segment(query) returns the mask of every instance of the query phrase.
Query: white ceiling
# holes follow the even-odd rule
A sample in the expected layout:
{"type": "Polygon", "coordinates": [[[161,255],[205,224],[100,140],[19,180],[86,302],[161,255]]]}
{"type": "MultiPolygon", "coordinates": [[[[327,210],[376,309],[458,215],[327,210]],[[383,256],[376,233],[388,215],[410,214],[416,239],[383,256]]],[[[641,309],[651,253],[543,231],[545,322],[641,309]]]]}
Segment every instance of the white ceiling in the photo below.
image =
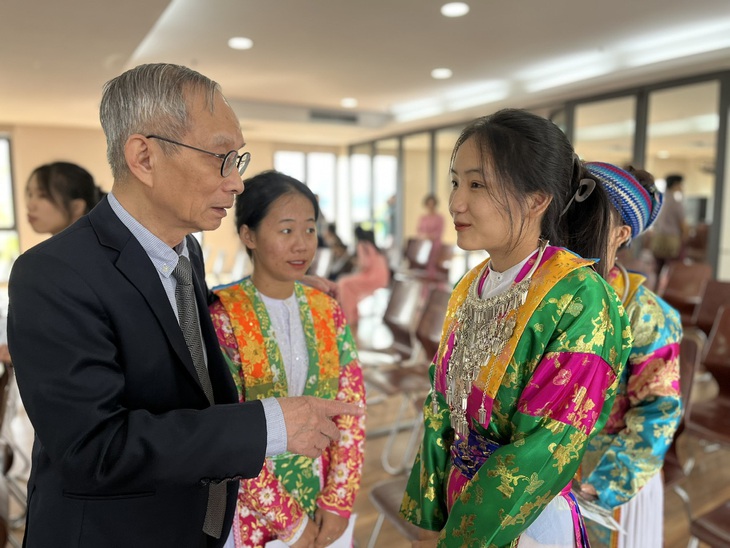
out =
{"type": "Polygon", "coordinates": [[[240,117],[246,139],[305,144],[342,145],[423,128],[454,123],[507,106],[538,107],[573,98],[674,77],[730,68],[730,2],[726,0],[467,0],[472,9],[466,17],[448,20],[440,14],[441,1],[431,0],[79,0],[0,0],[0,126],[20,124],[98,127],[98,103],[103,83],[128,68],[147,62],[170,62],[188,65],[218,81],[240,117]],[[354,123],[330,123],[310,121],[312,111],[351,117],[354,123]],[[226,47],[231,36],[246,36],[255,42],[252,50],[236,51],[226,47]],[[448,66],[455,76],[448,80],[432,80],[431,69],[448,66]],[[357,97],[360,106],[353,111],[338,106],[343,97],[357,97]]]}

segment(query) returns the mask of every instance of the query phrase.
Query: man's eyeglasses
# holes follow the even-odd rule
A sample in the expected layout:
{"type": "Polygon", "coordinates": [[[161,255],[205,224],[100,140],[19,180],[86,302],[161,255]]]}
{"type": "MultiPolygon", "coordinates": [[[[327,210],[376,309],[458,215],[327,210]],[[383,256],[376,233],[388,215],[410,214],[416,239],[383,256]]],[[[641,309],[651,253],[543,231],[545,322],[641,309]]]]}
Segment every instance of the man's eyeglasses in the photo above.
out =
{"type": "Polygon", "coordinates": [[[233,169],[234,165],[236,166],[240,176],[242,177],[248,166],[251,157],[248,151],[239,156],[237,150],[232,150],[225,154],[220,154],[208,151],[163,137],[156,135],[147,135],[146,138],[153,138],[208,154],[216,157],[222,160],[220,172],[221,176],[225,177],[229,176],[233,169]]]}

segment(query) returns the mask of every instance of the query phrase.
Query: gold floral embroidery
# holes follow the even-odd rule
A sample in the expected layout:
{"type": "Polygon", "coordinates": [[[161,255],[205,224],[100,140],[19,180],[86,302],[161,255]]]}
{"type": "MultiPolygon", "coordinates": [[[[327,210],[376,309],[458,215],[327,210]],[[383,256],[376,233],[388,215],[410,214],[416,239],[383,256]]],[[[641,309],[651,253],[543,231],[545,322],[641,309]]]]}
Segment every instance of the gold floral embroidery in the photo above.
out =
{"type": "Polygon", "coordinates": [[[571,434],[569,443],[565,445],[551,444],[549,449],[553,452],[554,460],[554,467],[557,467],[559,474],[563,472],[564,467],[572,461],[577,461],[580,457],[580,450],[585,443],[586,437],[583,433],[576,431],[571,434]]]}

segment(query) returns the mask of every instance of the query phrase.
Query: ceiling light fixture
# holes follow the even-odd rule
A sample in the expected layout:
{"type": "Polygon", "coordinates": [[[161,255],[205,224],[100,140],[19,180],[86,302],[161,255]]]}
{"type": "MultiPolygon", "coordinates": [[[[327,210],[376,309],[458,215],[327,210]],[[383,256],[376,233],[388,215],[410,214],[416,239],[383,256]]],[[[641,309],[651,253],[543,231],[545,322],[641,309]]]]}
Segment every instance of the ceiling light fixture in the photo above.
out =
{"type": "Polygon", "coordinates": [[[228,45],[231,49],[240,50],[245,50],[253,48],[253,42],[251,39],[244,37],[233,37],[228,40],[228,45]]]}
{"type": "Polygon", "coordinates": [[[451,78],[453,74],[451,70],[447,68],[437,68],[432,70],[431,74],[432,78],[440,80],[445,79],[451,78]]]}
{"type": "Polygon", "coordinates": [[[358,102],[356,98],[348,97],[347,98],[343,98],[340,102],[340,103],[343,108],[347,108],[350,109],[355,108],[358,106],[358,102]]]}
{"type": "Polygon", "coordinates": [[[451,3],[444,4],[441,8],[441,12],[443,16],[452,18],[456,17],[460,17],[465,15],[469,12],[470,8],[466,3],[462,2],[449,2],[451,3]]]}

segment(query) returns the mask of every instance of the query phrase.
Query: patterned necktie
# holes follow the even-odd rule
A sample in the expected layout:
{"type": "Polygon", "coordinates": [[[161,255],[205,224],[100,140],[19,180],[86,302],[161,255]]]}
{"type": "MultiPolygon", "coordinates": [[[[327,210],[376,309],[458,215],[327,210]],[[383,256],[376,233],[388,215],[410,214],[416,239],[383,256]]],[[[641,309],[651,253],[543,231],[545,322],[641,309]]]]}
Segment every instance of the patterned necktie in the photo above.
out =
{"type": "MultiPolygon", "coordinates": [[[[199,320],[192,281],[192,274],[190,262],[186,257],[180,256],[173,274],[177,282],[175,295],[180,325],[195,367],[201,385],[211,405],[213,405],[214,401],[212,386],[204,358],[199,324],[199,320]]],[[[219,483],[210,483],[209,488],[209,495],[203,530],[207,534],[216,538],[220,538],[225,514],[227,494],[226,481],[219,483]]]]}

